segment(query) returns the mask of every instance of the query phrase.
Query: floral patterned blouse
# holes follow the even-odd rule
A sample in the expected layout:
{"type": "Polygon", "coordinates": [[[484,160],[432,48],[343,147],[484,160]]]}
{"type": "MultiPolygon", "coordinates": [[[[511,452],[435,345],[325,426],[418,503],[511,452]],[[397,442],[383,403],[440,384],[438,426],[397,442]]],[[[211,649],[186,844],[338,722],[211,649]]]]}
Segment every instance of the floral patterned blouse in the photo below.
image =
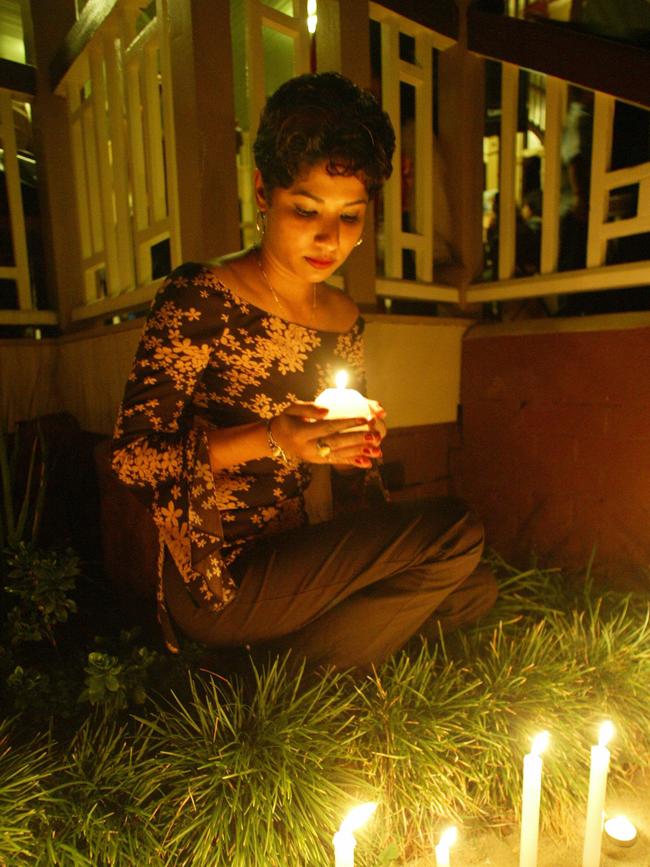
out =
{"type": "Polygon", "coordinates": [[[363,321],[360,317],[347,333],[321,331],[287,321],[242,299],[206,265],[187,262],[169,276],[155,297],[138,347],[116,423],[113,446],[113,468],[121,480],[133,488],[151,510],[161,543],[157,594],[159,619],[169,648],[178,649],[165,604],[161,578],[164,553],[167,549],[196,604],[217,612],[233,599],[237,589],[227,567],[247,544],[258,537],[304,525],[307,521],[303,493],[310,480],[310,465],[297,461],[288,467],[269,456],[211,473],[205,429],[196,419],[223,428],[274,417],[295,400],[312,400],[324,389],[332,386],[336,370],[346,367],[352,387],[363,388],[363,321]]]}

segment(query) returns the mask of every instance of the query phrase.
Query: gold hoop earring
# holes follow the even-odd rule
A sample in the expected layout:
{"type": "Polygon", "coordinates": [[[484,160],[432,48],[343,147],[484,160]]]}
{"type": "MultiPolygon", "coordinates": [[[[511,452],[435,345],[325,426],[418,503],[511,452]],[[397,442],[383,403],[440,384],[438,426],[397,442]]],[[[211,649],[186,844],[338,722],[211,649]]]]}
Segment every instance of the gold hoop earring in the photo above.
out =
{"type": "Polygon", "coordinates": [[[266,227],[266,223],[267,215],[265,211],[258,209],[256,213],[256,221],[255,225],[258,236],[260,240],[264,237],[266,227]]]}
{"type": "Polygon", "coordinates": [[[363,244],[364,240],[363,236],[359,238],[359,239],[355,244],[354,246],[357,247],[361,246],[363,244]]]}

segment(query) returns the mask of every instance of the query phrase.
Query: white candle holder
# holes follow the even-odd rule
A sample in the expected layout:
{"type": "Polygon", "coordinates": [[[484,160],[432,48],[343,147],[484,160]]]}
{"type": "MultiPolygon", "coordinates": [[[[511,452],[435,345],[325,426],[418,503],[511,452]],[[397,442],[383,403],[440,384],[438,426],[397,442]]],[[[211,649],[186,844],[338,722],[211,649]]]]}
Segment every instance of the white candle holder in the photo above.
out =
{"type": "Polygon", "coordinates": [[[638,833],[634,824],[624,816],[620,815],[609,819],[605,821],[604,826],[605,837],[608,843],[614,846],[624,848],[628,848],[634,845],[637,841],[638,837],[638,833]]]}

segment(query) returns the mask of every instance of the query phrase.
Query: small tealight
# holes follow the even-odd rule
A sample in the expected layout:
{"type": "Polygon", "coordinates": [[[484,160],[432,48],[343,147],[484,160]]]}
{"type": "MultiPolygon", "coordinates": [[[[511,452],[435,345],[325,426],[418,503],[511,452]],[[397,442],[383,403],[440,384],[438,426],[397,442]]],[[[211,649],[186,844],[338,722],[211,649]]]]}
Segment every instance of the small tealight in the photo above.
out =
{"type": "Polygon", "coordinates": [[[633,823],[628,820],[625,816],[618,816],[607,820],[604,824],[604,829],[607,840],[615,845],[622,847],[629,847],[633,845],[637,838],[637,830],[633,823]]]}

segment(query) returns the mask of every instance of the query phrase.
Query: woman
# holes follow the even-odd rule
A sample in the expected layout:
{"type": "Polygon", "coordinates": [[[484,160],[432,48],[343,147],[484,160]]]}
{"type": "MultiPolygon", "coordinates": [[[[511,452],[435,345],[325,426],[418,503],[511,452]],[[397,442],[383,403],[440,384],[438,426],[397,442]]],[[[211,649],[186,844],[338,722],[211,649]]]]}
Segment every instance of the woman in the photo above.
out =
{"type": "Polygon", "coordinates": [[[307,524],[304,496],[312,464],[331,464],[336,480],[353,489],[381,456],[384,411],[377,405],[373,419],[331,419],[313,401],[343,365],[352,376],[352,385],[363,391],[362,321],[354,301],[325,282],[361,242],[367,205],[391,171],[394,136],[390,121],[371,96],[337,73],[300,76],[282,85],[266,104],[255,144],[259,244],[212,265],[189,263],[174,270],[154,301],[137,353],[117,422],[113,465],[119,477],[146,498],[158,529],[161,545],[157,611],[169,647],[175,649],[174,625],[191,638],[215,647],[288,647],[311,664],[367,668],[382,661],[420,629],[436,632],[471,621],[493,603],[494,579],[479,572],[472,576],[482,551],[482,529],[461,502],[449,498],[410,505],[385,504],[314,525],[307,524]]]}

